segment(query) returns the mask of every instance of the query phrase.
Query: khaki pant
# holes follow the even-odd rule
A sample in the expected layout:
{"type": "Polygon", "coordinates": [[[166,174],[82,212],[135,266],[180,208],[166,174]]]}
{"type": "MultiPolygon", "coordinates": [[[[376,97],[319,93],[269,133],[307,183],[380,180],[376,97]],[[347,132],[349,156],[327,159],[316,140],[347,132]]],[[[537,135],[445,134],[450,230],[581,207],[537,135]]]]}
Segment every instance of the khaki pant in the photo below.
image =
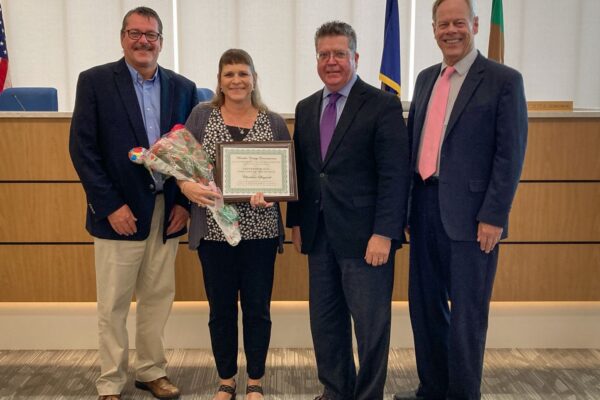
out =
{"type": "Polygon", "coordinates": [[[143,241],[109,240],[94,238],[97,291],[97,304],[99,335],[99,352],[101,368],[101,374],[96,383],[99,395],[120,394],[127,380],[128,358],[128,335],[126,327],[126,320],[133,294],[135,294],[137,303],[136,314],[136,358],[134,364],[136,379],[144,382],[151,381],[166,375],[165,369],[166,363],[163,344],[164,328],[170,312],[175,292],[174,265],[179,239],[169,239],[166,244],[162,243],[164,207],[164,196],[157,195],[149,238],[143,241]]]}

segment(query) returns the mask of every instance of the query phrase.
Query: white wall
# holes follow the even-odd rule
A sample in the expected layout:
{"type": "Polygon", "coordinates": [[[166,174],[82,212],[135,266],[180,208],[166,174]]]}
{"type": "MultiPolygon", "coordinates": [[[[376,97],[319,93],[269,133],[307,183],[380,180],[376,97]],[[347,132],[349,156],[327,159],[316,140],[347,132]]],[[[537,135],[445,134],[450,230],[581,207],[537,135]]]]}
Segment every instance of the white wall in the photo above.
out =
{"type": "MultiPolygon", "coordinates": [[[[490,348],[547,348],[600,349],[600,302],[492,302],[490,309],[490,319],[486,346],[490,348]]],[[[0,302],[0,350],[13,350],[36,349],[44,350],[61,349],[98,349],[96,306],[96,302],[64,303],[31,302],[25,303],[0,302]]],[[[210,339],[207,324],[209,311],[207,302],[181,302],[175,302],[165,330],[165,347],[170,348],[210,348],[210,339]]],[[[270,342],[271,348],[312,348],[310,329],[308,302],[296,301],[274,301],[271,305],[271,313],[274,327],[270,342]]],[[[413,348],[413,342],[407,302],[392,302],[392,317],[391,348],[413,348]]],[[[135,348],[135,303],[132,303],[127,322],[131,348],[135,348]]]]}
{"type": "MultiPolygon", "coordinates": [[[[329,19],[342,19],[353,25],[358,35],[359,73],[364,80],[377,86],[382,47],[385,0],[144,0],[143,4],[152,7],[160,14],[164,24],[164,46],[159,62],[168,69],[178,65],[180,72],[196,82],[198,86],[215,88],[218,57],[230,47],[243,47],[253,56],[259,75],[259,84],[266,103],[277,112],[293,113],[296,102],[321,87],[315,68],[313,37],[316,27],[329,19]],[[177,24],[177,61],[175,57],[174,28],[177,24]]],[[[140,4],[139,0],[0,0],[3,7],[13,86],[53,86],[59,90],[59,110],[70,111],[73,106],[78,73],[92,66],[116,60],[122,56],[119,35],[122,18],[126,11],[140,4]]],[[[505,43],[505,62],[521,71],[525,77],[526,94],[529,100],[573,100],[576,107],[600,108],[600,74],[596,71],[600,61],[597,39],[600,33],[600,0],[504,0],[505,43]]],[[[412,64],[416,75],[421,69],[440,61],[440,53],[434,42],[431,26],[431,0],[400,0],[403,100],[411,100],[409,71],[412,64]],[[412,6],[415,13],[414,37],[410,36],[412,6]],[[409,59],[410,40],[414,40],[414,59],[409,59]]],[[[475,42],[483,54],[487,53],[491,0],[479,0],[480,30],[475,42]]]]}

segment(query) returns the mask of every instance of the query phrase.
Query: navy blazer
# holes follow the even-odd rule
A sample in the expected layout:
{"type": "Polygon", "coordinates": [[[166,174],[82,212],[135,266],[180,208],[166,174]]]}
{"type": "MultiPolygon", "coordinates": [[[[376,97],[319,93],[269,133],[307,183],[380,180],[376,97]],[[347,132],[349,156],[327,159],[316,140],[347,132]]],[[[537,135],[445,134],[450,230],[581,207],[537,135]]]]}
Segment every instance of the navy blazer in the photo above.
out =
{"type": "MultiPolygon", "coordinates": [[[[518,71],[490,60],[478,54],[463,83],[451,113],[442,146],[439,174],[439,196],[441,219],[446,233],[453,241],[476,241],[478,222],[483,222],[504,228],[502,239],[508,235],[508,217],[519,180],[525,155],[528,125],[527,110],[522,77],[518,71]]],[[[411,169],[416,172],[418,150],[430,96],[435,82],[440,72],[441,64],[437,64],[422,71],[417,78],[414,95],[409,114],[408,127],[411,144],[411,169]]]]}
{"type": "MultiPolygon", "coordinates": [[[[92,236],[105,239],[128,240],[143,240],[148,238],[155,199],[153,179],[144,166],[132,163],[128,157],[129,149],[140,146],[148,148],[149,144],[132,79],[124,59],[115,62],[95,67],[81,73],[78,80],[75,105],[70,130],[70,152],[73,164],[81,180],[87,199],[87,209],[86,228],[92,236]],[[128,205],[137,219],[137,233],[131,236],[121,236],[112,229],[107,217],[124,204],[128,205]]],[[[192,109],[198,102],[195,83],[169,70],[159,67],[159,75],[161,82],[161,102],[160,129],[162,134],[166,133],[176,124],[184,124],[192,109]]],[[[164,184],[165,210],[163,240],[167,239],[166,230],[171,210],[176,202],[189,209],[189,203],[179,191],[173,179],[168,179],[164,184]]],[[[175,237],[186,233],[184,229],[168,237],[175,237]]]]}
{"type": "Polygon", "coordinates": [[[405,208],[410,179],[408,138],[402,112],[402,106],[398,97],[375,88],[358,79],[351,90],[328,149],[325,160],[321,160],[320,143],[320,118],[323,90],[319,91],[299,102],[296,108],[294,136],[299,192],[299,200],[288,204],[286,226],[301,226],[302,253],[309,253],[313,247],[320,213],[322,211],[330,242],[337,255],[348,258],[364,258],[369,238],[375,233],[393,239],[394,248],[398,248],[404,239],[405,208]]]}

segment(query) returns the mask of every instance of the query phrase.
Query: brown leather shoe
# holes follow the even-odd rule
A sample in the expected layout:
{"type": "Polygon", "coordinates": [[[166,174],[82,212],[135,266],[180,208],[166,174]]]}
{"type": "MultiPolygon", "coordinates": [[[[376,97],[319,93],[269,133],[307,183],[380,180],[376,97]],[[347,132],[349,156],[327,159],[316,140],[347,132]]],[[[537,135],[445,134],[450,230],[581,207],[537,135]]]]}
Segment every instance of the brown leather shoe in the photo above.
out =
{"type": "Polygon", "coordinates": [[[165,376],[152,381],[148,382],[135,381],[135,386],[140,389],[148,391],[156,398],[163,400],[172,400],[179,399],[180,395],[179,389],[169,381],[169,379],[165,376]]]}
{"type": "Polygon", "coordinates": [[[99,400],[119,400],[121,399],[121,395],[101,395],[100,397],[99,395],[99,400]]]}

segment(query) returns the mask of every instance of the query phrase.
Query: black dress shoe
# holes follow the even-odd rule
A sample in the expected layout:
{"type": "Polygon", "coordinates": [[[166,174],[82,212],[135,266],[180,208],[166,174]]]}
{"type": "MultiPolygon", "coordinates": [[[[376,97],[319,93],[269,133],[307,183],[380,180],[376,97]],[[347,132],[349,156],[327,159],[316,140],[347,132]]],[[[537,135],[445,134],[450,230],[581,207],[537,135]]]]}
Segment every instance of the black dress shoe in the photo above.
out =
{"type": "Polygon", "coordinates": [[[415,391],[410,391],[408,392],[402,392],[394,394],[393,400],[415,400],[424,399],[423,397],[417,396],[415,391]]]}

